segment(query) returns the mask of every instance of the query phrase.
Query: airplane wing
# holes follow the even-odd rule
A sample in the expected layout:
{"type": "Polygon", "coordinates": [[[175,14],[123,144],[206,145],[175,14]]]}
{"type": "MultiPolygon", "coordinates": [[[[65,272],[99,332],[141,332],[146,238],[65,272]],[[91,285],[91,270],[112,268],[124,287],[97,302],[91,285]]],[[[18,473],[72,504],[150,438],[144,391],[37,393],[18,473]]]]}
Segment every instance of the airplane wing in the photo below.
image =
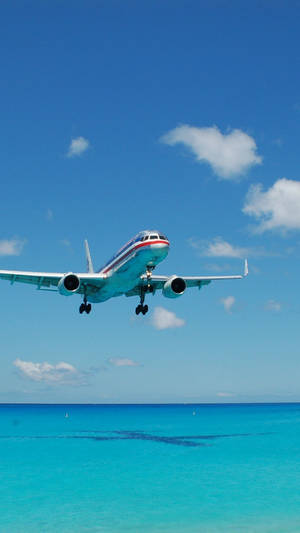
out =
{"type": "MultiPolygon", "coordinates": [[[[211,281],[222,280],[227,280],[242,279],[248,275],[248,263],[245,259],[244,270],[244,275],[210,276],[175,276],[184,280],[187,288],[194,287],[202,288],[202,286],[208,285],[211,281]]],[[[150,283],[154,290],[154,292],[157,290],[162,290],[165,284],[172,276],[166,276],[152,275],[151,278],[150,283]]],[[[130,291],[126,292],[126,296],[130,296],[139,295],[142,287],[147,285],[147,276],[143,275],[140,279],[140,283],[130,291]]]]}
{"type": "MultiPolygon", "coordinates": [[[[6,280],[13,284],[17,282],[25,283],[35,285],[38,290],[56,290],[57,287],[60,281],[67,273],[32,272],[7,270],[0,270],[0,279],[6,280]]],[[[91,294],[95,292],[104,285],[104,278],[94,273],[75,273],[80,280],[80,289],[76,292],[83,295],[84,291],[84,287],[87,295],[91,294]]]]}

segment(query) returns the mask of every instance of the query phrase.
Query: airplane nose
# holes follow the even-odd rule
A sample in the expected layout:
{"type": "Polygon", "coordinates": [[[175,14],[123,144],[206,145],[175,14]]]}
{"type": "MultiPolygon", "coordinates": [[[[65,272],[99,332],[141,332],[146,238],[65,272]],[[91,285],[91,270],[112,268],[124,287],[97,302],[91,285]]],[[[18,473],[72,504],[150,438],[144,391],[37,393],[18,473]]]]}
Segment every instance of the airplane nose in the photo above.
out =
{"type": "Polygon", "coordinates": [[[164,257],[168,254],[169,248],[169,242],[163,242],[159,243],[152,244],[151,247],[155,251],[158,257],[164,257]]]}

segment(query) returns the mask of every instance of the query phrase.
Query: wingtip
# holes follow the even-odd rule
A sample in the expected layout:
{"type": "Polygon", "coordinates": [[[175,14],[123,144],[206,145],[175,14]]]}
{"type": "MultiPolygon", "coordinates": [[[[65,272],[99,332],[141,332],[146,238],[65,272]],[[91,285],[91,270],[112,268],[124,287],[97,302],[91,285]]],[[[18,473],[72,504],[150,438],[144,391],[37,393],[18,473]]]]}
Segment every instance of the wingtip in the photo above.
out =
{"type": "Polygon", "coordinates": [[[87,272],[92,273],[94,273],[94,269],[92,261],[89,247],[87,239],[84,240],[84,241],[86,257],[87,265],[87,272]]]}
{"type": "Polygon", "coordinates": [[[248,268],[248,261],[249,260],[245,259],[244,268],[244,277],[248,276],[249,271],[248,268]]]}

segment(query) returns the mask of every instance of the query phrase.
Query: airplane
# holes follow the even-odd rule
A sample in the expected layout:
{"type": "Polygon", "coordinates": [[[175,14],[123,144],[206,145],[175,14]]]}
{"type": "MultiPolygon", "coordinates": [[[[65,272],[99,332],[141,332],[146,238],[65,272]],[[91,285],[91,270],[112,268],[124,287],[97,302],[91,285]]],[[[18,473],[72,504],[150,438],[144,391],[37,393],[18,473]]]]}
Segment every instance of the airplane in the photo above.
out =
{"type": "Polygon", "coordinates": [[[155,230],[153,231],[146,230],[140,232],[128,242],[101,268],[95,273],[87,240],[84,241],[87,266],[87,273],[76,273],[72,272],[62,273],[35,272],[0,270],[0,279],[9,280],[12,286],[16,282],[26,283],[36,285],[38,290],[58,291],[61,295],[68,296],[79,293],[83,298],[83,302],[79,308],[80,314],[85,313],[89,314],[92,308],[91,303],[103,302],[113,297],[124,295],[129,296],[138,296],[141,300],[135,311],[137,315],[141,314],[145,315],[148,311],[148,305],[144,305],[146,293],[154,294],[158,290],[162,290],[163,295],[168,298],[176,298],[183,295],[186,289],[192,287],[198,287],[199,289],[215,280],[223,280],[242,279],[248,275],[248,263],[245,259],[244,275],[218,276],[181,276],[173,275],[169,276],[153,275],[153,271],[158,264],[165,259],[168,254],[170,245],[169,241],[165,235],[155,230]]]}

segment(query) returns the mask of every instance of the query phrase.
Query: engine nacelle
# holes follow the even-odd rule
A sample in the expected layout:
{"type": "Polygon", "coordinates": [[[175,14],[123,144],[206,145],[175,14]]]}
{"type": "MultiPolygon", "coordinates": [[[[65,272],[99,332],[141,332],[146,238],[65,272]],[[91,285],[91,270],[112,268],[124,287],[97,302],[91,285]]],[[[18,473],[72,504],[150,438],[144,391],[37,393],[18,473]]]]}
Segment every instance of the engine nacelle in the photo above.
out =
{"type": "Polygon", "coordinates": [[[186,282],[181,278],[176,276],[172,276],[172,277],[168,279],[164,285],[163,290],[163,295],[168,298],[176,298],[180,296],[185,292],[186,286],[186,282]]]}
{"type": "Polygon", "coordinates": [[[76,275],[72,273],[68,273],[62,278],[61,279],[58,284],[58,290],[61,295],[69,296],[79,291],[80,285],[80,280],[77,275],[76,275]]]}

